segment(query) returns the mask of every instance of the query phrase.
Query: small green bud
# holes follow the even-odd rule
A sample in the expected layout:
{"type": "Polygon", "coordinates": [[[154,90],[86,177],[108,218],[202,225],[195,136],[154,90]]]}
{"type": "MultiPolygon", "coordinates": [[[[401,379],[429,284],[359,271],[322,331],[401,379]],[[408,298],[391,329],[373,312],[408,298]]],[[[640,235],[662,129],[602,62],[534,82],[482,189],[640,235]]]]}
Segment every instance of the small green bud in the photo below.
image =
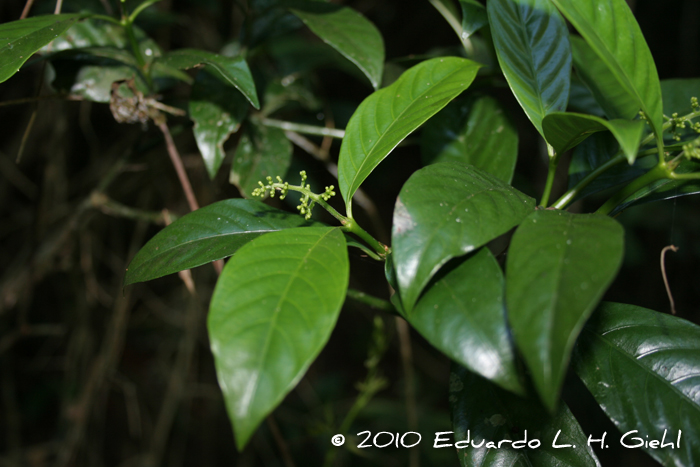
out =
{"type": "Polygon", "coordinates": [[[691,106],[694,111],[697,111],[699,108],[700,110],[700,104],[697,97],[691,97],[691,106]]]}

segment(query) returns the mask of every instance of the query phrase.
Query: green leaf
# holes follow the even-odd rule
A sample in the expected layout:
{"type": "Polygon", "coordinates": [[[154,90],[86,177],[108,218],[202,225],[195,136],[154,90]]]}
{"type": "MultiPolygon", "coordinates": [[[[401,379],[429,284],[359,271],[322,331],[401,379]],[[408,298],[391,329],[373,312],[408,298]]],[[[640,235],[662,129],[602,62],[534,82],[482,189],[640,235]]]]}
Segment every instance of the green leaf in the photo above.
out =
{"type": "Polygon", "coordinates": [[[577,344],[573,364],[576,371],[602,408],[623,434],[637,429],[624,440],[628,444],[637,444],[633,437],[651,440],[661,440],[667,429],[666,442],[676,442],[681,431],[680,449],[661,446],[657,449],[642,448],[664,466],[691,466],[700,464],[700,375],[700,327],[682,319],[631,305],[614,303],[603,303],[585,327],[577,344]]]}
{"type": "MultiPolygon", "coordinates": [[[[572,73],[571,77],[569,101],[568,102],[568,108],[573,111],[601,117],[604,117],[606,114],[595,99],[591,92],[578,75],[572,73]]],[[[572,53],[574,49],[574,37],[570,38],[572,46],[572,53]]],[[[574,53],[574,66],[576,63],[574,53]]]]}
{"type": "Polygon", "coordinates": [[[248,106],[242,94],[231,87],[226,85],[206,72],[207,71],[198,72],[191,94],[189,102],[189,116],[194,122],[193,132],[209,176],[213,179],[217,173],[225,157],[223,145],[228,139],[230,135],[238,130],[248,111],[248,106]]]}
{"type": "Polygon", "coordinates": [[[339,188],[347,207],[348,214],[351,215],[351,200],[356,190],[382,160],[407,136],[446,105],[469,86],[473,80],[480,65],[469,60],[453,57],[443,57],[425,61],[404,72],[398,80],[391,85],[373,93],[360,104],[348,123],[339,156],[339,188]]]}
{"type": "MultiPolygon", "coordinates": [[[[612,134],[608,132],[600,132],[592,135],[574,148],[569,169],[569,189],[573,188],[580,181],[598,167],[609,161],[619,153],[619,145],[612,134]]],[[[636,159],[633,165],[621,163],[613,166],[593,180],[590,184],[583,189],[575,199],[579,199],[594,193],[628,182],[641,175],[656,165],[657,161],[654,157],[649,156],[636,159]]]]}
{"type": "Polygon", "coordinates": [[[511,182],[517,158],[518,138],[517,130],[504,113],[497,101],[490,97],[482,97],[478,99],[458,99],[452,102],[424,125],[421,137],[421,145],[422,159],[425,164],[453,161],[472,165],[489,173],[507,183],[511,182]]]}
{"type": "Polygon", "coordinates": [[[315,225],[304,220],[302,216],[275,209],[258,201],[239,199],[229,199],[215,203],[183,216],[161,231],[142,247],[131,262],[125,276],[124,285],[150,280],[172,273],[202,265],[231,255],[244,244],[263,234],[288,228],[315,225]]]}
{"type": "Polygon", "coordinates": [[[38,16],[10,22],[0,25],[0,83],[5,81],[18,72],[21,66],[36,52],[44,46],[55,39],[78,21],[88,16],[83,14],[62,14],[38,16]]]}
{"type": "Polygon", "coordinates": [[[552,416],[548,415],[537,400],[524,399],[503,390],[465,369],[453,364],[450,376],[450,401],[455,441],[469,441],[469,445],[457,450],[460,463],[463,467],[494,467],[517,466],[554,467],[600,467],[599,463],[593,451],[588,445],[588,439],[566,405],[562,404],[552,416]],[[522,441],[526,439],[535,446],[535,438],[542,444],[537,448],[527,448],[524,442],[513,448],[511,443],[498,444],[502,440],[522,441]],[[558,446],[565,445],[570,447],[553,448],[555,438],[558,446]],[[493,442],[493,447],[487,449],[487,442],[493,442]]]}
{"type": "Polygon", "coordinates": [[[572,49],[573,61],[577,74],[591,93],[598,104],[609,119],[632,119],[639,113],[640,105],[632,94],[628,93],[612,71],[584,39],[577,36],[571,36],[570,40],[572,49]]]}
{"type": "Polygon", "coordinates": [[[209,334],[219,382],[234,429],[238,450],[242,450],[260,423],[296,385],[326,343],[334,327],[346,294],[349,275],[349,265],[344,236],[340,229],[323,227],[286,230],[263,236],[245,245],[226,265],[217,284],[212,298],[208,320],[209,334]]]}
{"type": "MultiPolygon", "coordinates": [[[[613,209],[609,215],[613,216],[632,206],[657,201],[661,201],[700,193],[700,180],[679,180],[661,179],[641,189],[629,197],[613,209]]],[[[678,174],[693,173],[700,172],[700,162],[694,161],[685,161],[673,171],[678,174]]]]}
{"type": "Polygon", "coordinates": [[[442,265],[452,258],[471,252],[519,224],[535,208],[534,200],[485,172],[470,166],[450,162],[431,165],[415,172],[403,186],[396,203],[393,216],[392,249],[399,289],[404,307],[409,313],[412,309],[421,292],[442,265]]]}
{"type": "Polygon", "coordinates": [[[141,75],[136,68],[124,65],[112,66],[101,66],[88,65],[81,67],[71,88],[71,94],[82,97],[88,100],[101,103],[110,103],[112,84],[116,81],[127,80],[133,78],[137,90],[145,94],[149,93],[148,86],[141,75]]]}
{"type": "Polygon", "coordinates": [[[290,10],[298,17],[320,38],[357,66],[369,80],[375,90],[379,88],[382,79],[384,60],[384,44],[381,34],[373,24],[363,16],[351,8],[315,1],[307,1],[290,10]]]}
{"type": "Polygon", "coordinates": [[[512,238],[506,265],[506,300],[509,319],[515,340],[531,373],[535,386],[546,406],[553,412],[556,407],[573,345],[585,322],[616,275],[623,257],[623,229],[616,221],[606,216],[595,214],[574,214],[563,211],[544,210],[533,213],[523,221],[512,238]]]}
{"type": "Polygon", "coordinates": [[[250,196],[253,190],[259,187],[258,182],[263,181],[269,176],[274,178],[277,176],[284,177],[290,165],[293,149],[291,143],[286,137],[284,131],[280,129],[251,123],[242,135],[234,156],[229,179],[230,183],[236,185],[244,196],[250,196]]]}
{"type": "Polygon", "coordinates": [[[488,24],[488,16],[485,7],[475,0],[459,0],[462,12],[462,39],[467,39],[476,32],[488,24]]]}
{"type": "Polygon", "coordinates": [[[501,68],[514,95],[533,124],[543,136],[542,120],[549,112],[565,110],[569,94],[571,67],[571,55],[568,30],[565,21],[548,0],[488,0],[487,9],[494,43],[501,68]]]}
{"type": "Polygon", "coordinates": [[[611,132],[618,142],[630,164],[634,163],[646,123],[640,120],[606,120],[590,115],[560,112],[553,112],[544,118],[542,124],[545,137],[559,155],[579,144],[593,133],[607,130],[611,132]]]}
{"type": "MultiPolygon", "coordinates": [[[[637,109],[641,108],[647,116],[656,134],[661,135],[663,122],[661,93],[658,75],[653,58],[634,16],[625,0],[604,0],[585,2],[578,0],[551,0],[584,38],[590,47],[600,58],[621,85],[623,91],[634,99],[637,109]]],[[[608,115],[612,118],[619,117],[630,118],[630,116],[608,115]]],[[[594,74],[593,79],[599,79],[594,74]]]]}
{"type": "Polygon", "coordinates": [[[207,71],[222,81],[238,89],[256,109],[260,108],[254,81],[248,65],[243,57],[228,57],[196,49],[181,49],[161,56],[154,60],[154,64],[179,69],[189,69],[199,65],[207,65],[207,71]]]}
{"type": "Polygon", "coordinates": [[[436,281],[421,298],[414,310],[408,313],[408,321],[426,340],[454,361],[476,373],[510,391],[522,394],[524,390],[519,380],[514,361],[514,354],[506,323],[504,298],[504,280],[500,266],[487,248],[482,248],[474,255],[436,281]]]}

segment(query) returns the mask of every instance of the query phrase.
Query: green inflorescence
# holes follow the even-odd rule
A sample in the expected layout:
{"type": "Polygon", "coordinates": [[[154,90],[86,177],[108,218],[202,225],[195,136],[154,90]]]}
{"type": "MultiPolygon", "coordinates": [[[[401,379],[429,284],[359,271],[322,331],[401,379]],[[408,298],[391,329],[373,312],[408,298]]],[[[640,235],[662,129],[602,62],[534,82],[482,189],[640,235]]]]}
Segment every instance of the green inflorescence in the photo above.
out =
{"type": "Polygon", "coordinates": [[[326,187],[324,192],[320,194],[315,194],[311,192],[310,185],[306,183],[307,176],[306,171],[300,171],[301,181],[300,186],[289,185],[289,182],[284,182],[280,176],[275,176],[276,182],[270,176],[266,177],[267,183],[265,185],[262,181],[258,181],[259,187],[252,191],[252,196],[259,197],[264,197],[269,196],[274,199],[276,191],[280,191],[280,199],[284,199],[287,195],[289,190],[296,191],[302,193],[300,204],[296,209],[308,220],[311,218],[314,205],[320,200],[327,201],[336,194],[333,185],[326,187]]]}
{"type": "Polygon", "coordinates": [[[683,153],[687,160],[694,159],[700,159],[700,138],[696,138],[696,139],[683,145],[683,153]]]}

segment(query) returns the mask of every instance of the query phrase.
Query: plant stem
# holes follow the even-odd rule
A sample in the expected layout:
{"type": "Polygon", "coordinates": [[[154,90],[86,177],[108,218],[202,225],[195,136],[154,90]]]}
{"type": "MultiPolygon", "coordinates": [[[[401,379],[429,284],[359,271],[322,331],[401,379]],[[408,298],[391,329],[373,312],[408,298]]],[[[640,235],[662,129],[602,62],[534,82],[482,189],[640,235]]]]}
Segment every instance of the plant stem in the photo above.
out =
{"type": "Polygon", "coordinates": [[[129,18],[129,22],[133,23],[138,15],[145,9],[162,0],[147,0],[138,6],[132,13],[129,18]]]}
{"type": "Polygon", "coordinates": [[[382,261],[384,260],[373,251],[363,244],[346,238],[346,245],[349,247],[353,247],[357,248],[361,250],[366,254],[373,259],[377,261],[382,261]]]}
{"type": "Polygon", "coordinates": [[[346,220],[342,228],[343,231],[354,234],[363,240],[374,249],[374,250],[384,261],[391,250],[389,247],[378,241],[368,233],[353,219],[345,218],[346,220]]]}
{"type": "Polygon", "coordinates": [[[288,131],[293,131],[298,133],[322,136],[327,136],[339,139],[343,138],[345,134],[344,130],[323,127],[312,125],[302,124],[279,120],[273,119],[265,118],[260,121],[264,126],[279,128],[288,131]]]}
{"type": "Polygon", "coordinates": [[[199,210],[199,206],[190,183],[179,153],[175,145],[166,122],[165,122],[164,118],[162,122],[157,122],[159,128],[163,134],[166,143],[167,151],[175,168],[182,187],[187,199],[191,211],[199,210]]]}
{"type": "Polygon", "coordinates": [[[123,26],[122,22],[112,17],[105,15],[97,14],[91,15],[91,19],[96,19],[106,21],[116,25],[123,26]]]}
{"type": "Polygon", "coordinates": [[[572,188],[559,198],[552,206],[557,209],[562,209],[586,187],[595,179],[610,168],[624,161],[625,159],[624,155],[620,152],[608,161],[595,169],[595,170],[591,172],[572,188]]]}
{"type": "Polygon", "coordinates": [[[548,143],[549,164],[547,178],[545,186],[540,205],[547,207],[551,193],[558,164],[559,158],[552,147],[548,143]]]}
{"type": "Polygon", "coordinates": [[[614,195],[595,212],[606,215],[610,213],[613,209],[639,190],[644,187],[658,180],[666,178],[672,178],[672,172],[666,163],[662,161],[653,168],[633,181],[614,195]]]}
{"type": "Polygon", "coordinates": [[[398,315],[394,306],[389,301],[385,300],[372,296],[360,291],[354,289],[348,288],[347,293],[347,297],[359,302],[363,303],[373,308],[391,313],[397,315],[398,315]]]}

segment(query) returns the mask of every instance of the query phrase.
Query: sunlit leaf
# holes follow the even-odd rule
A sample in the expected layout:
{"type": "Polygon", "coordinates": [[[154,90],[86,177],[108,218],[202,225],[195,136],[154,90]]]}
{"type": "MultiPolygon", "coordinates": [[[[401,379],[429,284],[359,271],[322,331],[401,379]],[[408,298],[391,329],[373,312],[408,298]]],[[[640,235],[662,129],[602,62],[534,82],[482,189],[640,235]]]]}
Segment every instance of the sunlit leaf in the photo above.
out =
{"type": "Polygon", "coordinates": [[[640,443],[634,437],[647,441],[665,439],[666,446],[656,444],[657,448],[641,447],[651,456],[664,466],[690,467],[700,463],[700,352],[700,327],[685,320],[632,305],[613,303],[602,303],[585,327],[578,341],[573,361],[574,368],[602,408],[623,434],[635,430],[624,441],[628,446],[640,443]],[[675,446],[681,432],[680,446],[675,446]],[[674,448],[670,448],[668,443],[673,443],[674,448]]]}
{"type": "Polygon", "coordinates": [[[401,189],[394,211],[392,237],[392,251],[399,287],[404,308],[410,312],[423,289],[441,266],[451,258],[469,253],[514,227],[534,209],[534,200],[485,172],[459,163],[448,162],[430,165],[414,173],[401,189]]]}
{"type": "Polygon", "coordinates": [[[352,197],[357,189],[383,159],[408,135],[468,87],[476,76],[479,65],[469,60],[452,57],[445,57],[427,60],[411,68],[402,74],[400,78],[390,86],[375,92],[362,102],[351,118],[346,128],[346,134],[340,149],[338,173],[340,191],[350,214],[352,197]]]}
{"type": "Polygon", "coordinates": [[[130,263],[124,281],[125,285],[150,280],[172,273],[202,265],[231,255],[244,244],[263,234],[284,229],[315,224],[304,220],[302,216],[275,209],[258,201],[239,199],[227,199],[199,209],[180,218],[164,229],[143,246],[130,263]]]}
{"type": "Polygon", "coordinates": [[[528,117],[542,135],[542,119],[550,112],[565,110],[569,94],[571,67],[571,54],[566,23],[549,0],[489,0],[487,7],[489,20],[494,43],[501,68],[512,91],[528,117]]]}
{"type": "Polygon", "coordinates": [[[346,294],[349,274],[349,266],[344,236],[338,228],[321,227],[286,230],[262,236],[242,247],[227,264],[218,281],[212,298],[208,320],[209,334],[219,382],[234,429],[238,449],[242,450],[260,423],[296,385],[326,343],[334,327],[346,294]]]}
{"type": "Polygon", "coordinates": [[[426,340],[454,361],[510,391],[524,393],[514,363],[514,353],[506,323],[504,296],[504,280],[500,266],[487,248],[482,249],[437,280],[426,292],[407,316],[410,323],[426,340]]]}
{"type": "Polygon", "coordinates": [[[541,210],[533,213],[522,222],[512,238],[506,265],[506,300],[509,320],[516,343],[530,371],[534,384],[546,406],[553,412],[556,406],[574,343],[585,322],[616,275],[623,257],[623,229],[616,221],[606,216],[595,214],[574,214],[563,211],[541,210]]]}
{"type": "MultiPolygon", "coordinates": [[[[636,105],[637,109],[641,108],[647,116],[656,134],[660,136],[663,121],[661,91],[655,63],[639,26],[625,0],[600,0],[591,2],[576,0],[551,0],[578,31],[592,49],[614,76],[622,87],[621,91],[632,97],[636,105]]],[[[630,115],[607,115],[612,118],[630,118],[630,115]]],[[[582,67],[590,66],[586,61],[582,67]]],[[[599,79],[598,75],[593,75],[593,79],[599,79]]],[[[629,110],[625,104],[625,111],[629,110]]]]}
{"type": "Polygon", "coordinates": [[[592,134],[596,132],[608,130],[613,134],[630,164],[634,162],[643,134],[645,123],[639,120],[607,120],[590,115],[560,112],[553,112],[546,116],[542,123],[544,133],[547,140],[559,154],[575,147],[592,134]]]}

